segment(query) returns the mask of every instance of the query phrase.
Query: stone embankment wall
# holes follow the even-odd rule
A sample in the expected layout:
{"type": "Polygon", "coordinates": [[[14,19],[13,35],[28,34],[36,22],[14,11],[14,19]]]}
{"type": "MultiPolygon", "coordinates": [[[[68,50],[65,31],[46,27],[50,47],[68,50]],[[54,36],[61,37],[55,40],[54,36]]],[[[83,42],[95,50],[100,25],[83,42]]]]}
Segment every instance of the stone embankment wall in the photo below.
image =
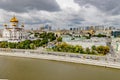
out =
{"type": "Polygon", "coordinates": [[[72,62],[77,63],[88,64],[92,65],[101,66],[107,67],[120,69],[120,59],[118,58],[116,58],[104,56],[89,55],[81,54],[70,53],[54,52],[47,52],[32,50],[28,50],[12,49],[13,50],[9,49],[0,49],[0,55],[9,56],[21,57],[34,58],[41,59],[54,60],[59,61],[72,62]]]}

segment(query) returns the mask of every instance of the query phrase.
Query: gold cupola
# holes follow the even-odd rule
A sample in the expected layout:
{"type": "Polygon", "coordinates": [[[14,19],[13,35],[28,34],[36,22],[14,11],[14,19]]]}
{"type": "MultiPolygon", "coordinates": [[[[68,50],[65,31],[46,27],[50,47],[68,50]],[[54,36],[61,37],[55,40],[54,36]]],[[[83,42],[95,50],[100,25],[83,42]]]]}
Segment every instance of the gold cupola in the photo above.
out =
{"type": "Polygon", "coordinates": [[[14,16],[10,19],[10,22],[17,22],[18,23],[19,22],[17,18],[14,16]]]}
{"type": "Polygon", "coordinates": [[[24,23],[22,23],[21,27],[24,27],[24,23]]]}
{"type": "Polygon", "coordinates": [[[5,23],[4,26],[5,27],[9,26],[5,23]]]}

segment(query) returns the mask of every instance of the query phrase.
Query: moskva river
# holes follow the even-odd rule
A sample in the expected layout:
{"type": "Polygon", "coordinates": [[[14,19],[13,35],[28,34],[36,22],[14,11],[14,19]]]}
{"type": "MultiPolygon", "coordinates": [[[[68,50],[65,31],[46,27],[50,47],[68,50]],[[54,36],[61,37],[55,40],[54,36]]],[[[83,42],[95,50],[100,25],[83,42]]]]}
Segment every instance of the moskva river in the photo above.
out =
{"type": "Polygon", "coordinates": [[[63,62],[51,61],[47,60],[33,59],[26,58],[10,57],[0,56],[0,79],[17,80],[120,80],[120,70],[116,69],[114,69],[102,67],[93,66],[80,64],[71,63],[63,62]]]}

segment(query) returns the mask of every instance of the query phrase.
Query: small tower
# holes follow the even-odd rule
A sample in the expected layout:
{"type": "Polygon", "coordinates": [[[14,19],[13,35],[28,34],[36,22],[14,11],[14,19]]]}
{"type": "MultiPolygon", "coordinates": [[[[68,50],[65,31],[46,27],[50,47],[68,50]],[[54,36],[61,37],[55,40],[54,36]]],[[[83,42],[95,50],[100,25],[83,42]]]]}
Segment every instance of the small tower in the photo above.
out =
{"type": "Polygon", "coordinates": [[[22,23],[21,27],[24,28],[24,23],[22,23]]]}
{"type": "Polygon", "coordinates": [[[6,29],[8,25],[5,23],[4,26],[6,29]]]}

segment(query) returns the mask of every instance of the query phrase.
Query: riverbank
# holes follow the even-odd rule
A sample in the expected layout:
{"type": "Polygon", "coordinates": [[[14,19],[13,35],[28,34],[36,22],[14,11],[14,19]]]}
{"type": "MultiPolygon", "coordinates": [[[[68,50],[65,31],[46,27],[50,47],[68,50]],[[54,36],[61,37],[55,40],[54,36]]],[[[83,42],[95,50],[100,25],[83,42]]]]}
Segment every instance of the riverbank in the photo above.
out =
{"type": "MultiPolygon", "coordinates": [[[[118,62],[109,61],[107,60],[108,61],[100,60],[92,59],[84,58],[80,57],[82,56],[76,57],[70,55],[69,57],[67,54],[67,56],[64,54],[60,55],[62,56],[55,54],[56,55],[52,54],[52,51],[51,53],[45,52],[46,53],[42,52],[39,52],[39,55],[36,51],[36,53],[25,51],[27,52],[6,52],[2,51],[1,50],[0,55],[5,56],[9,56],[20,57],[29,58],[44,59],[51,60],[60,61],[69,62],[78,63],[92,65],[106,67],[120,69],[120,63],[118,62]]],[[[84,55],[83,57],[85,57],[84,55]]]]}

